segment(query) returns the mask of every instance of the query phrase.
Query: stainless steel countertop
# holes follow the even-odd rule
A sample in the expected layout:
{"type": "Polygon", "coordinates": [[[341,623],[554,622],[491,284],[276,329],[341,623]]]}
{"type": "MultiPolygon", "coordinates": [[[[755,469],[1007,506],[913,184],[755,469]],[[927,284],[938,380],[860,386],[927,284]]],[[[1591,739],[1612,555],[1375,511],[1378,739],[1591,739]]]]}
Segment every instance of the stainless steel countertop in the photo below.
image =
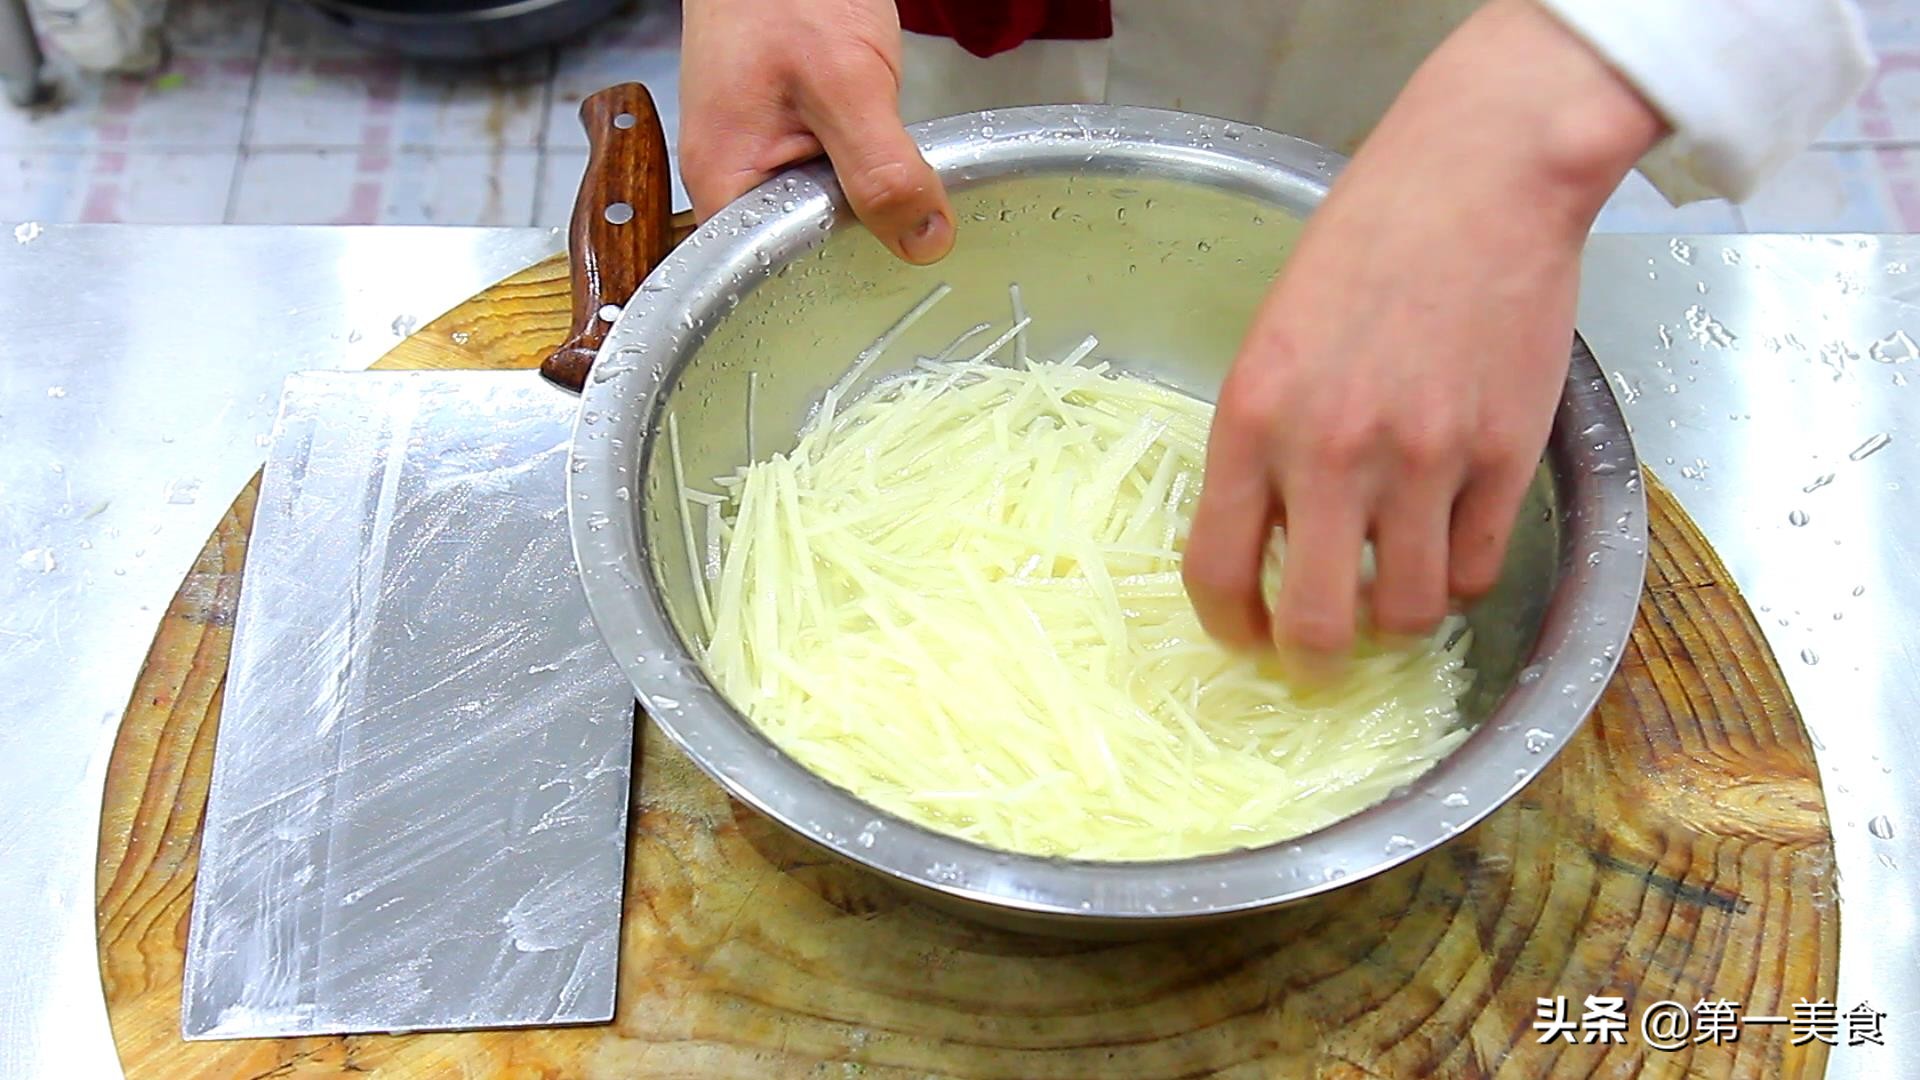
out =
{"type": "MultiPolygon", "coordinates": [[[[280,381],[293,370],[364,367],[402,335],[483,286],[561,247],[555,231],[403,228],[39,227],[6,223],[0,241],[0,607],[0,906],[11,918],[0,943],[0,1077],[119,1077],[98,980],[92,912],[94,852],[105,763],[122,709],[164,606],[231,497],[260,464],[280,381]]],[[[1901,527],[1920,521],[1920,402],[1920,285],[1920,237],[1599,237],[1589,248],[1580,324],[1621,396],[1643,459],[1677,491],[1756,607],[1814,735],[1833,819],[1844,914],[1839,1007],[1866,1001],[1886,1012],[1886,1046],[1835,1050],[1830,1078],[1920,1074],[1920,727],[1920,667],[1913,651],[1920,608],[1920,538],[1901,527]]],[[[1567,987],[1569,997],[1609,988],[1567,987]]]]}

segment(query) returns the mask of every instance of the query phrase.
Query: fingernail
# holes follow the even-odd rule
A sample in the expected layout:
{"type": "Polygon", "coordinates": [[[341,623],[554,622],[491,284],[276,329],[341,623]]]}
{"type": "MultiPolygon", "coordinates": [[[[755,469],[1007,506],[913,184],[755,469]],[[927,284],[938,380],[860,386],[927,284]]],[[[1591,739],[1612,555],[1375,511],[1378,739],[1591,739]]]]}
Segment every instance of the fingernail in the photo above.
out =
{"type": "Polygon", "coordinates": [[[908,261],[918,264],[935,262],[946,255],[953,243],[953,228],[943,213],[936,212],[927,216],[916,227],[901,238],[901,247],[908,261]]]}

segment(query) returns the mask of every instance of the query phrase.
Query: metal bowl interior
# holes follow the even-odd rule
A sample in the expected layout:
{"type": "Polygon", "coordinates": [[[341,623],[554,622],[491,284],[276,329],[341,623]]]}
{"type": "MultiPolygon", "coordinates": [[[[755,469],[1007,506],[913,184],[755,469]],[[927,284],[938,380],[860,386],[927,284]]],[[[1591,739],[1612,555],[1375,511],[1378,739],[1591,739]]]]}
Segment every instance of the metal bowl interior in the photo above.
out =
{"type": "Polygon", "coordinates": [[[903,266],[851,220],[829,171],[810,165],[769,183],[711,220],[651,276],[617,323],[588,383],[575,442],[569,505],[581,571],[598,623],[658,725],[734,795],[807,838],[919,891],[1027,926],[1076,933],[1194,920],[1286,904],[1379,872],[1438,845],[1492,811],[1533,777],[1577,729],[1611,672],[1634,613],[1644,568],[1645,512],[1623,419],[1591,357],[1577,347],[1551,446],[1519,522],[1499,587],[1469,612],[1475,680],[1463,709],[1475,733],[1405,793],[1292,842],[1171,862],[1099,863],[1044,859],[994,851],[896,819],[814,776],[772,745],[712,687],[698,666],[692,581],[663,430],[674,416],[689,482],[698,484],[763,454],[788,448],[822,393],[866,347],[939,283],[954,290],[896,341],[867,378],[882,379],[982,322],[1009,323],[1009,283],[1021,285],[1034,356],[1060,355],[1091,331],[1103,357],[1211,400],[1255,308],[1338,165],[1326,150],[1250,127],[1132,107],[1052,106],[958,117],[916,126],[915,133],[951,190],[961,229],[954,253],[933,268],[903,266]],[[751,416],[746,386],[758,372],[751,416]]]}

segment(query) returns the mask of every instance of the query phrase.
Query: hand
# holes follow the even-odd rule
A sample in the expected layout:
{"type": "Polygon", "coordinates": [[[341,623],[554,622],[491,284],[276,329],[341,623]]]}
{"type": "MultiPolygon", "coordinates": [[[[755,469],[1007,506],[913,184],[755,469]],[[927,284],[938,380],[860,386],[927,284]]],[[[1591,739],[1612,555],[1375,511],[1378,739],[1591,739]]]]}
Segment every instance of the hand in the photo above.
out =
{"type": "Polygon", "coordinates": [[[1258,314],[1222,390],[1208,450],[1206,475],[1184,561],[1186,584],[1203,624],[1218,640],[1242,649],[1278,644],[1283,656],[1312,672],[1338,662],[1368,614],[1375,630],[1397,635],[1428,633],[1445,616],[1450,596],[1473,598],[1495,583],[1518,508],[1536,471],[1566,374],[1581,247],[1604,198],[1663,131],[1653,111],[1579,40],[1529,0],[1492,0],[1456,32],[1419,70],[1317,211],[1258,314]],[[1286,528],[1286,564],[1271,612],[1258,587],[1262,553],[1276,522],[1286,528]],[[1378,574],[1369,590],[1359,586],[1362,547],[1373,541],[1378,574]]]}
{"type": "Polygon", "coordinates": [[[683,179],[701,221],[788,165],[826,152],[856,215],[893,253],[914,264],[937,261],[952,247],[952,212],[942,185],[902,126],[898,111],[900,28],[893,0],[687,0],[684,6],[681,159],[683,179]]]}

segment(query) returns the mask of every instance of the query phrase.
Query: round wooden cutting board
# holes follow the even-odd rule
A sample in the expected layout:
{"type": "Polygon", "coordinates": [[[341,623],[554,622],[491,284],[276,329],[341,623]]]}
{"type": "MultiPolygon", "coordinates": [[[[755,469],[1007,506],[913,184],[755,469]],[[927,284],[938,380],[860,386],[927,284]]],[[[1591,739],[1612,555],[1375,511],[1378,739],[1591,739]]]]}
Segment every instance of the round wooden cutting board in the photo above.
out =
{"type": "MultiPolygon", "coordinates": [[[[335,1076],[516,1078],[753,1077],[811,1076],[1032,1078],[1614,1076],[1819,1077],[1827,1055],[1819,1041],[1792,1047],[1787,1026],[1746,1026],[1735,1041],[1660,1052],[1640,1040],[1638,1018],[1655,1001],[1738,1000],[1748,1013],[1790,1014],[1792,1002],[1834,997],[1839,931],[1828,820],[1810,746],[1776,664],[1725,569],[1667,491],[1651,481],[1649,577],[1627,653],[1596,714],[1544,775],[1480,826],[1425,858],[1312,903],[1180,936],[1138,943],[1090,944],[1026,937],[953,921],[810,849],[726,798],[656,732],[643,729],[634,798],[617,1016],[611,1024],[561,1029],[184,1043],[179,1036],[182,961],[217,720],[256,487],[241,492],[172,602],[139,677],[109,766],[97,879],[98,935],[105,992],[120,1057],[133,1080],[335,1076]],[[1625,998],[1625,1043],[1539,1043],[1535,999],[1559,995],[1578,1021],[1588,994],[1625,998]]],[[[497,284],[401,343],[379,367],[532,368],[568,331],[567,270],[554,259],[497,284]]]]}

